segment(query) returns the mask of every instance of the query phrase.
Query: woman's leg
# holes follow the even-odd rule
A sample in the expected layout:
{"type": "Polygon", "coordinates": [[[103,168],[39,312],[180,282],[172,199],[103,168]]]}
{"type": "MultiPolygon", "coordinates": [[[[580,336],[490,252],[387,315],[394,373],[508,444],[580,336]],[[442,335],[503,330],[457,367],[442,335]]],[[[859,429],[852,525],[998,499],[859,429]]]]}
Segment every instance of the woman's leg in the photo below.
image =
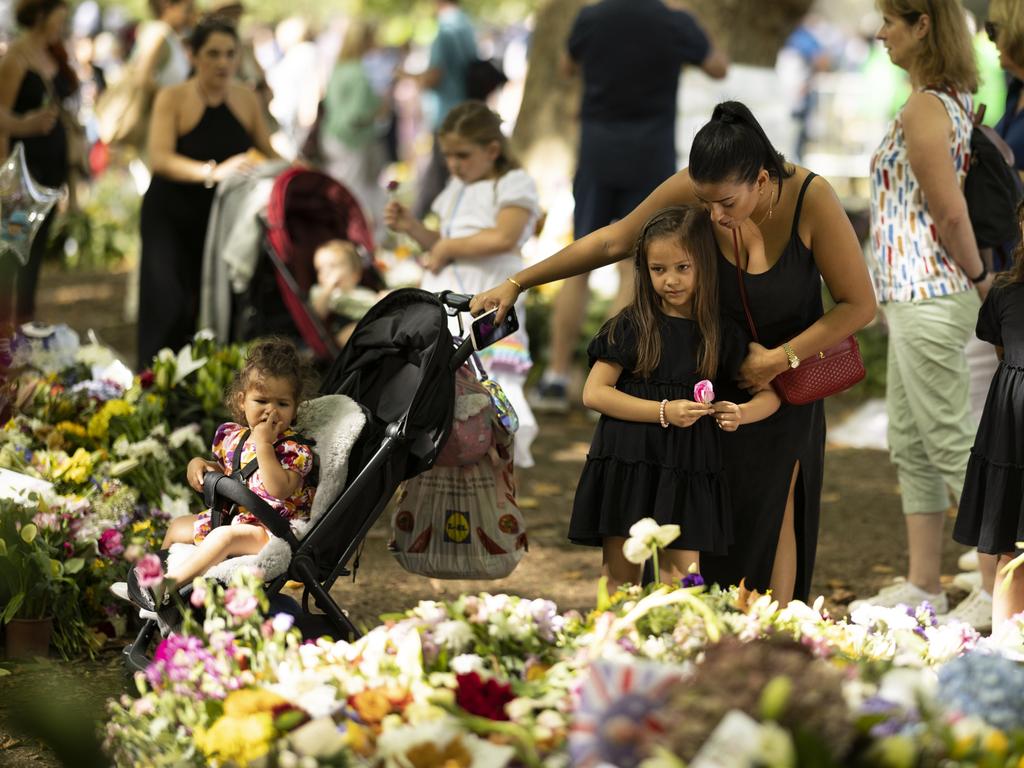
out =
{"type": "Polygon", "coordinates": [[[1019,568],[1013,572],[1008,591],[1001,590],[1001,583],[1004,575],[1003,570],[1015,556],[1014,552],[998,556],[996,582],[993,594],[993,631],[997,630],[999,625],[1024,610],[1024,568],[1019,568]]]}
{"type": "Polygon", "coordinates": [[[773,599],[777,600],[781,608],[785,607],[792,599],[795,589],[797,566],[797,546],[795,528],[795,487],[799,475],[800,465],[797,461],[793,469],[782,522],[770,579],[770,587],[773,599]]]}
{"type": "Polygon", "coordinates": [[[188,582],[204,573],[211,567],[230,557],[257,553],[265,546],[269,539],[267,532],[262,526],[246,524],[237,524],[217,527],[198,544],[195,551],[186,561],[167,573],[167,578],[171,580],[178,586],[188,582]]]}
{"type": "Polygon", "coordinates": [[[678,585],[683,578],[690,573],[691,565],[695,572],[699,572],[699,551],[689,550],[663,549],[659,551],[660,579],[663,583],[678,585]]]}
{"type": "Polygon", "coordinates": [[[607,586],[609,593],[613,592],[624,583],[640,584],[641,576],[641,566],[628,561],[623,554],[624,537],[607,537],[603,541],[602,575],[607,577],[607,586]]]}
{"type": "Polygon", "coordinates": [[[171,520],[162,543],[162,549],[168,549],[172,543],[185,543],[192,544],[194,540],[194,525],[198,516],[194,515],[184,515],[171,520]]]}

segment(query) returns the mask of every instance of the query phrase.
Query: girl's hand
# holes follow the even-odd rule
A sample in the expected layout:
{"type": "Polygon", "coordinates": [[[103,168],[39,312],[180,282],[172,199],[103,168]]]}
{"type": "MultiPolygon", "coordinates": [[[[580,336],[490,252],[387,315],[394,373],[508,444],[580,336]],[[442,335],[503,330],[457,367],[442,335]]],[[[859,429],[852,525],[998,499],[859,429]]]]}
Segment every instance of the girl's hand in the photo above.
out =
{"type": "Polygon", "coordinates": [[[260,422],[252,427],[252,435],[255,442],[273,444],[277,439],[280,434],[287,426],[281,418],[279,413],[276,408],[271,408],[264,412],[260,422]]]}
{"type": "Polygon", "coordinates": [[[768,388],[772,379],[777,375],[785,371],[788,367],[788,362],[781,348],[777,350],[769,350],[759,343],[751,342],[748,347],[748,355],[741,365],[737,382],[740,388],[749,392],[754,393],[768,388]]]}
{"type": "Polygon", "coordinates": [[[487,291],[474,295],[470,304],[470,311],[473,316],[480,315],[497,307],[498,311],[495,320],[496,325],[500,325],[503,321],[508,312],[509,308],[513,306],[520,293],[519,289],[509,281],[506,281],[487,291]]]}
{"type": "Polygon", "coordinates": [[[392,200],[386,206],[384,210],[384,222],[387,227],[397,232],[406,233],[413,227],[416,221],[409,210],[399,202],[392,200]]]}
{"type": "Polygon", "coordinates": [[[441,239],[424,255],[421,262],[424,269],[436,274],[453,261],[453,259],[449,254],[448,240],[441,239]]]}
{"type": "Polygon", "coordinates": [[[200,457],[195,457],[188,464],[186,473],[187,481],[194,490],[201,493],[203,490],[203,481],[206,473],[220,470],[219,466],[211,462],[200,457]]]}
{"type": "Polygon", "coordinates": [[[733,432],[743,423],[742,411],[739,405],[728,401],[718,401],[713,404],[716,422],[721,429],[728,432],[733,432]]]}
{"type": "Polygon", "coordinates": [[[710,404],[705,404],[683,399],[670,401],[666,404],[665,411],[666,420],[672,425],[685,428],[691,426],[702,417],[713,413],[715,408],[710,404]]]}

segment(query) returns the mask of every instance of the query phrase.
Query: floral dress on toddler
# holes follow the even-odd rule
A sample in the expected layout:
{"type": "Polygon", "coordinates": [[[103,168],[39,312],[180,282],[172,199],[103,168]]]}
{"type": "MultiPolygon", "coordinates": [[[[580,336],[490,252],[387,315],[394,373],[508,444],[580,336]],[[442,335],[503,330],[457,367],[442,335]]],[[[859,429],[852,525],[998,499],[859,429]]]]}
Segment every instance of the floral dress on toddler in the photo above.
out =
{"type": "MultiPolygon", "coordinates": [[[[315,485],[306,482],[314,466],[314,455],[310,446],[301,441],[299,433],[289,428],[275,444],[275,452],[279,462],[284,469],[298,473],[303,481],[289,497],[282,499],[274,496],[267,491],[263,481],[262,473],[258,468],[246,484],[250,490],[261,498],[286,520],[291,521],[308,519],[316,489],[315,485]]],[[[242,436],[250,432],[248,427],[234,423],[226,423],[219,426],[215,434],[212,449],[218,463],[225,474],[230,474],[236,450],[242,450],[240,466],[244,467],[256,458],[255,443],[247,438],[242,446],[242,436]]],[[[194,526],[194,542],[198,545],[211,531],[210,511],[206,510],[197,516],[194,526]]],[[[257,516],[241,507],[239,513],[231,521],[231,525],[242,524],[263,525],[257,516]]]]}

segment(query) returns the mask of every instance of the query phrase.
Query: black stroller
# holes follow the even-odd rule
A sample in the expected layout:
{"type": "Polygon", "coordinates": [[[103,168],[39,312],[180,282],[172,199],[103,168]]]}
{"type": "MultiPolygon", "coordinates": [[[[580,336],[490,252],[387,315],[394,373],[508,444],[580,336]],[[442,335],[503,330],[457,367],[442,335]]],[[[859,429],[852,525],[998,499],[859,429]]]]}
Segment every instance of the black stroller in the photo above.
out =
{"type": "MultiPolygon", "coordinates": [[[[289,578],[304,584],[299,625],[310,618],[309,595],[324,615],[314,614],[322,630],[313,632],[354,640],[360,633],[329,592],[337,578],[354,573],[362,543],[401,482],[430,468],[448,437],[452,425],[455,393],[455,374],[473,351],[469,339],[456,349],[448,327],[448,314],[468,310],[470,297],[446,292],[438,295],[412,288],[395,291],[373,307],[358,325],[341,355],[334,363],[321,386],[321,395],[340,394],[350,398],[366,420],[348,455],[348,480],[343,489],[320,500],[328,482],[322,461],[320,486],[310,523],[300,540],[285,521],[240,481],[220,473],[207,474],[204,483],[204,500],[214,512],[213,525],[220,523],[218,512],[241,504],[258,516],[272,534],[286,544],[290,560],[280,573],[267,573],[267,593],[271,603],[278,597],[295,604],[279,592],[289,578]]],[[[150,644],[160,634],[157,620],[147,620],[133,643],[124,650],[129,670],[146,669],[150,644]]]]}

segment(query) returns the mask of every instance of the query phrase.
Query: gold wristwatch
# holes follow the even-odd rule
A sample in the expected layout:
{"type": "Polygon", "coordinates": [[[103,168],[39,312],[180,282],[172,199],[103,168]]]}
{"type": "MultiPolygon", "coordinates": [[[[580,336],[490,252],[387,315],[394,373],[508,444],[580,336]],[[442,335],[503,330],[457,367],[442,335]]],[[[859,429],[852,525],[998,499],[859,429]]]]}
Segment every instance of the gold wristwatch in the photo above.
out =
{"type": "Polygon", "coordinates": [[[782,348],[788,359],[789,368],[794,369],[798,367],[800,363],[800,359],[792,348],[789,343],[783,343],[782,348]]]}

